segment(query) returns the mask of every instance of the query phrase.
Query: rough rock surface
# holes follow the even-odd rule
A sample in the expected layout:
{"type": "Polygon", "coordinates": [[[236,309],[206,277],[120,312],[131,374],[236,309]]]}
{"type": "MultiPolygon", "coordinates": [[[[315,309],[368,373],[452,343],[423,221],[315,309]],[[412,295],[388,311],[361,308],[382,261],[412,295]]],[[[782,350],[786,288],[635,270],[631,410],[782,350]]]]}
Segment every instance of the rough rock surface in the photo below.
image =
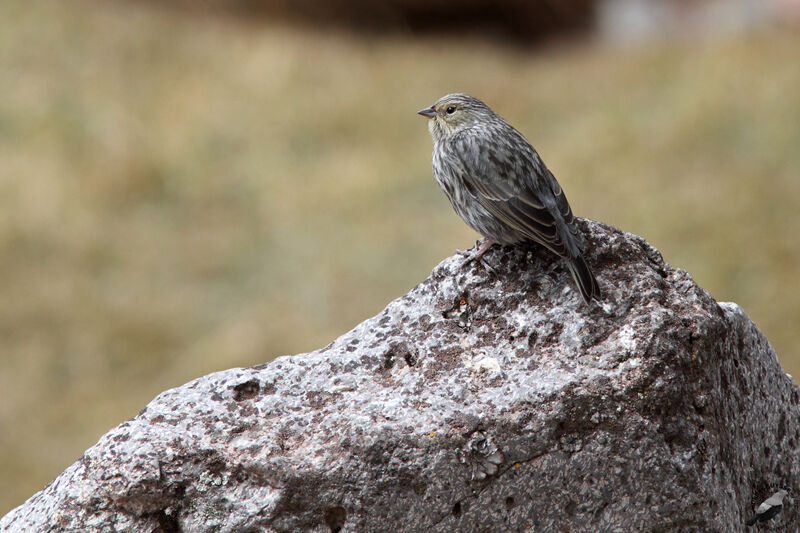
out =
{"type": "Polygon", "coordinates": [[[640,238],[597,223],[582,221],[592,250],[588,257],[604,292],[604,304],[584,305],[561,261],[539,249],[493,247],[486,255],[486,264],[464,265],[460,255],[445,260],[416,288],[323,349],[258,366],[215,373],[159,395],[138,416],[112,430],[47,487],[0,520],[1,531],[272,532],[741,531],[756,505],[780,487],[789,490],[783,513],[761,528],[795,532],[800,514],[800,389],[782,370],[770,345],[736,304],[718,304],[683,271],[666,265],[658,252],[640,238]]]}

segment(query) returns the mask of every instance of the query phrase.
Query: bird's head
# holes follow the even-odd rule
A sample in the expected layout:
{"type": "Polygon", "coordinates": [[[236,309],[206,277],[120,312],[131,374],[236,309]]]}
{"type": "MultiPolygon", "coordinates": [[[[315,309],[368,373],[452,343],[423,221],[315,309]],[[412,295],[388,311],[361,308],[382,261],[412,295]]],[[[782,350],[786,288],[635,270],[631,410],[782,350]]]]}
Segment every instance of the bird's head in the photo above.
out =
{"type": "Polygon", "coordinates": [[[444,96],[431,106],[418,111],[419,114],[429,119],[429,130],[435,142],[471,127],[483,121],[491,119],[494,115],[493,111],[480,100],[465,94],[457,93],[444,96]]]}

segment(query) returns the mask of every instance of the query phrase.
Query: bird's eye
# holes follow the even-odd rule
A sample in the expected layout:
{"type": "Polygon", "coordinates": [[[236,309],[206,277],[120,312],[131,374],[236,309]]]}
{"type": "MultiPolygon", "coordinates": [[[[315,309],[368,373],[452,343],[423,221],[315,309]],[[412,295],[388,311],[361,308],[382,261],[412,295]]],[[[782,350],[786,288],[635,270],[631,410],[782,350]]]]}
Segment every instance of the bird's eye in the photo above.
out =
{"type": "Polygon", "coordinates": [[[456,111],[456,107],[454,106],[448,106],[446,109],[446,113],[448,114],[452,114],[456,111]]]}

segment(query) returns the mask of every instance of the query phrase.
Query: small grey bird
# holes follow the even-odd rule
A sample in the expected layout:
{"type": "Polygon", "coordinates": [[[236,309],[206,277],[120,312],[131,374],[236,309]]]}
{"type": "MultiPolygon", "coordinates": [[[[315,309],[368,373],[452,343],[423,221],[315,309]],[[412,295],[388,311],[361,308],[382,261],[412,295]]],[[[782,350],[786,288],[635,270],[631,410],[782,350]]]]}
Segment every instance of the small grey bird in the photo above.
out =
{"type": "Polygon", "coordinates": [[[786,490],[781,489],[775,493],[759,505],[754,516],[746,522],[746,525],[750,526],[754,525],[757,521],[764,522],[776,516],[783,509],[783,499],[787,494],[786,490]]]}
{"type": "Polygon", "coordinates": [[[434,144],[432,161],[434,176],[458,215],[473,229],[487,238],[486,242],[470,259],[477,259],[494,243],[509,245],[527,241],[537,242],[564,259],[586,303],[601,297],[599,285],[583,256],[585,246],[562,188],[526,138],[481,101],[467,94],[449,94],[417,113],[429,119],[429,128],[434,144]]]}

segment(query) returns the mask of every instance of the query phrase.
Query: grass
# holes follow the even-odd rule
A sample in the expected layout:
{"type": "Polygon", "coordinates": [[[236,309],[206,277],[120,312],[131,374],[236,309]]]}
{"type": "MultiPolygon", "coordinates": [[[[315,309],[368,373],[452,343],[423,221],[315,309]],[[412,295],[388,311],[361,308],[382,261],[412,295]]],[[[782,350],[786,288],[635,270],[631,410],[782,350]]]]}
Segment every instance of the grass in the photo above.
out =
{"type": "Polygon", "coordinates": [[[322,346],[422,280],[438,261],[474,239],[432,181],[427,126],[414,112],[445,93],[460,90],[482,97],[531,138],[567,191],[575,212],[642,235],[719,299],[739,302],[775,345],[786,371],[800,374],[800,240],[800,71],[795,67],[800,36],[780,31],[704,42],[655,44],[632,51],[579,44],[531,51],[466,40],[361,37],[218,20],[114,2],[0,2],[0,290],[5,304],[0,308],[0,514],[19,504],[71,463],[106,430],[134,414],[159,392],[215,370],[255,364],[322,346]]]}

